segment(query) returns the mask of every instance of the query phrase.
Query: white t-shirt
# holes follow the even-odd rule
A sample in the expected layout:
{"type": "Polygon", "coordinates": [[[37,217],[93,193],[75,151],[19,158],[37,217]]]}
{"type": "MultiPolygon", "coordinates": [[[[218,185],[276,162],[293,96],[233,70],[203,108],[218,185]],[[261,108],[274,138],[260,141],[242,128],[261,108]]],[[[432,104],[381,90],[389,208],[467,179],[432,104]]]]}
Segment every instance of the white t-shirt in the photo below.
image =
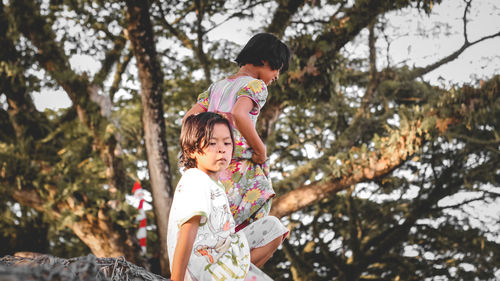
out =
{"type": "Polygon", "coordinates": [[[196,168],[186,170],[176,188],[170,212],[167,239],[169,257],[171,266],[180,228],[183,224],[194,216],[201,215],[201,222],[193,246],[193,250],[189,260],[185,280],[224,280],[244,280],[250,265],[250,251],[247,240],[243,234],[235,233],[235,223],[229,208],[229,204],[223,186],[211,179],[207,174],[196,168]]]}

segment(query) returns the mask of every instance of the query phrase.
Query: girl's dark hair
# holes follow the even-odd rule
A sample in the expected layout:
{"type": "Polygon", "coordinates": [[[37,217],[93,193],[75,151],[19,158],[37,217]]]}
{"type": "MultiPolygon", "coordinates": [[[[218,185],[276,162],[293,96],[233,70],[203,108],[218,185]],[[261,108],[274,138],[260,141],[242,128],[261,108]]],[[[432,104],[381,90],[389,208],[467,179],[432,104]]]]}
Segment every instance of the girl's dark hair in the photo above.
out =
{"type": "Polygon", "coordinates": [[[194,152],[202,153],[203,151],[208,145],[213,133],[214,124],[224,124],[228,127],[233,145],[233,154],[234,152],[234,136],[229,121],[219,114],[211,112],[203,112],[198,114],[187,117],[182,126],[180,137],[181,152],[179,158],[179,166],[185,168],[185,169],[197,167],[196,159],[192,156],[194,152]]]}
{"type": "Polygon", "coordinates": [[[284,72],[288,69],[290,56],[290,51],[286,44],[285,44],[272,34],[268,33],[260,33],[255,35],[248,41],[235,60],[240,67],[246,64],[252,64],[256,66],[262,66],[266,60],[274,71],[279,68],[280,72],[284,72]]]}

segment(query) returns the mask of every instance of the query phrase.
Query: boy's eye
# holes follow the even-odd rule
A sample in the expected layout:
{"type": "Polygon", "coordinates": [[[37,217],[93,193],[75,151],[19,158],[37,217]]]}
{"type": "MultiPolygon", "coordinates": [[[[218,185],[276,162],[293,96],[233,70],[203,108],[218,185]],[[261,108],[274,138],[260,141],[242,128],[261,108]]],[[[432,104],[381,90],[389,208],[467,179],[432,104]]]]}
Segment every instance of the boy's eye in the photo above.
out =
{"type": "Polygon", "coordinates": [[[214,142],[209,142],[209,145],[214,146],[212,145],[216,145],[216,143],[214,142]]]}
{"type": "Polygon", "coordinates": [[[227,143],[223,143],[228,146],[233,144],[230,142],[225,142],[227,143]]]}

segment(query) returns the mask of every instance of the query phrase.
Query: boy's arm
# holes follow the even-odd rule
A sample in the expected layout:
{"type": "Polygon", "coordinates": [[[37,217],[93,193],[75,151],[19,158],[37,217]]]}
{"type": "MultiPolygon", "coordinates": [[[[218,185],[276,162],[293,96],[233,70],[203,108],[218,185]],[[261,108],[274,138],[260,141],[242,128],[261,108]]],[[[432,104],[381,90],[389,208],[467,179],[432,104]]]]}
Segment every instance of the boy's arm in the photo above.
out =
{"type": "Polygon", "coordinates": [[[201,216],[194,216],[182,225],[180,229],[172,263],[172,270],[171,281],[183,281],[186,271],[187,267],[192,251],[193,246],[201,220],[201,216]]]}
{"type": "Polygon", "coordinates": [[[254,154],[252,155],[252,159],[256,164],[261,164],[265,162],[267,158],[266,151],[266,147],[260,138],[256,130],[254,125],[249,116],[249,113],[253,110],[254,106],[254,101],[249,98],[244,96],[245,97],[238,98],[231,112],[235,126],[241,134],[246,140],[250,146],[254,150],[254,154]]]}
{"type": "Polygon", "coordinates": [[[185,120],[188,116],[200,113],[205,112],[205,110],[202,106],[197,103],[184,115],[182,122],[183,124],[185,120]]]}

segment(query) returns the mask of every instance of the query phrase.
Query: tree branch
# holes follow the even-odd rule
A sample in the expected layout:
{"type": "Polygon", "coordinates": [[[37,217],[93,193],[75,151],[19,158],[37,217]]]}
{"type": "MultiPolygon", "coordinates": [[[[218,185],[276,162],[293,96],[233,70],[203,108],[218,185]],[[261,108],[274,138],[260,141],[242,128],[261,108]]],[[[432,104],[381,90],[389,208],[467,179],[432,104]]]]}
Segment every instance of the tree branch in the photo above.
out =
{"type": "Polygon", "coordinates": [[[292,272],[293,280],[297,281],[301,281],[312,280],[307,277],[312,275],[310,273],[314,274],[313,268],[306,262],[305,262],[301,256],[296,254],[293,246],[289,244],[288,239],[283,241],[282,246],[283,251],[288,260],[292,263],[290,268],[292,272]]]}
{"type": "Polygon", "coordinates": [[[443,65],[448,63],[456,59],[462,53],[468,48],[481,42],[485,40],[500,36],[500,31],[496,33],[483,37],[475,41],[470,42],[468,38],[467,27],[467,14],[471,6],[472,0],[464,0],[466,5],[462,19],[463,23],[463,30],[464,42],[462,46],[458,50],[436,62],[425,67],[420,67],[413,70],[409,76],[409,80],[412,80],[418,77],[420,77],[438,68],[443,65]]]}
{"type": "Polygon", "coordinates": [[[337,18],[338,13],[336,13],[330,17],[330,27],[326,29],[324,33],[315,41],[318,43],[322,41],[329,42],[329,46],[326,51],[331,54],[336,54],[346,43],[351,41],[359,32],[371,23],[380,15],[396,9],[402,8],[411,4],[410,0],[396,2],[392,1],[383,1],[383,2],[372,0],[367,1],[357,1],[352,7],[343,9],[343,15],[341,18],[337,18]]]}
{"type": "Polygon", "coordinates": [[[250,17],[253,14],[245,14],[244,12],[249,10],[255,7],[269,2],[269,0],[265,0],[263,1],[259,1],[251,3],[248,6],[241,8],[241,10],[230,15],[223,20],[216,24],[205,30],[204,34],[206,34],[225,23],[234,18],[250,17]]]}
{"type": "Polygon", "coordinates": [[[195,0],[196,12],[197,19],[196,22],[197,39],[196,56],[200,62],[204,71],[205,77],[208,84],[212,83],[210,68],[210,63],[203,49],[204,40],[203,37],[205,34],[202,24],[205,13],[205,6],[204,1],[199,0],[195,0]]]}
{"type": "Polygon", "coordinates": [[[465,200],[459,203],[445,206],[433,208],[432,207],[431,211],[441,211],[447,209],[454,209],[473,202],[484,200],[487,197],[484,195],[480,196],[480,197],[468,200],[465,200]]]}
{"type": "Polygon", "coordinates": [[[319,203],[317,206],[316,204],[316,209],[313,222],[311,223],[313,235],[318,238],[317,246],[325,259],[327,259],[327,263],[328,263],[337,270],[341,272],[345,270],[346,268],[345,260],[343,260],[338,256],[332,253],[329,249],[329,244],[335,237],[325,243],[320,237],[320,231],[319,227],[320,225],[317,221],[320,216],[323,215],[323,210],[319,203]]]}
{"type": "Polygon", "coordinates": [[[469,43],[467,31],[467,13],[468,13],[471,6],[471,4],[472,0],[464,0],[464,1],[466,4],[466,6],[464,10],[463,19],[462,17],[463,23],[463,30],[464,40],[465,44],[469,43]]]}
{"type": "MultiPolygon", "coordinates": [[[[190,39],[182,32],[174,27],[174,25],[169,23],[166,19],[166,15],[161,5],[158,5],[161,16],[161,21],[162,19],[163,24],[171,34],[175,36],[183,45],[185,47],[189,49],[194,51],[194,42],[190,39]]],[[[195,9],[195,5],[193,3],[192,9],[194,10],[195,9]]]]}
{"type": "Polygon", "coordinates": [[[365,165],[361,165],[345,162],[341,165],[347,165],[346,169],[348,170],[347,175],[342,176],[331,180],[320,181],[309,185],[302,186],[274,199],[271,211],[271,215],[279,217],[289,214],[315,203],[355,184],[361,182],[375,179],[392,171],[403,163],[407,158],[414,153],[409,148],[415,145],[419,146],[422,141],[422,136],[418,136],[416,132],[419,128],[419,124],[414,124],[413,128],[400,137],[405,141],[400,144],[389,144],[389,138],[384,138],[383,142],[387,141],[381,149],[380,153],[377,154],[373,152],[360,155],[365,165]],[[383,151],[394,150],[394,153],[387,153],[383,151]],[[397,149],[390,149],[392,145],[396,145],[397,149]]]}
{"type": "Polygon", "coordinates": [[[351,186],[349,190],[348,190],[346,203],[347,207],[347,211],[349,214],[350,220],[348,226],[350,238],[349,241],[349,246],[352,251],[352,258],[355,260],[359,259],[362,254],[360,250],[361,245],[360,244],[360,240],[362,236],[359,226],[359,219],[358,215],[359,213],[356,206],[356,203],[352,196],[352,193],[354,189],[354,186],[351,186]]]}
{"type": "MultiPolygon", "coordinates": [[[[435,104],[430,104],[420,112],[419,117],[413,116],[411,120],[407,120],[404,128],[392,132],[392,136],[382,138],[376,143],[380,143],[380,147],[375,147],[375,151],[362,152],[361,148],[352,147],[351,151],[357,151],[357,161],[348,158],[339,167],[335,162],[337,158],[332,158],[334,162],[330,161],[331,169],[330,174],[325,176],[323,180],[312,183],[308,185],[303,185],[289,192],[274,199],[271,214],[278,217],[290,214],[305,207],[315,203],[355,184],[375,179],[391,172],[402,164],[421,148],[425,140],[446,133],[435,129],[437,118],[451,118],[457,122],[466,118],[463,111],[459,109],[446,113],[450,116],[437,116],[444,113],[438,110],[438,103],[441,107],[452,108],[456,104],[468,103],[470,99],[483,99],[476,104],[494,104],[497,100],[500,81],[499,77],[493,77],[483,88],[475,90],[467,89],[467,96],[462,95],[459,100],[451,95],[442,96],[435,104]],[[341,174],[336,176],[332,172],[340,168],[341,174]],[[424,128],[422,124],[427,124],[424,128]],[[434,124],[431,128],[429,124],[434,124]]],[[[328,159],[329,155],[325,155],[324,160],[328,159]]]]}
{"type": "Polygon", "coordinates": [[[26,143],[26,136],[30,139],[39,140],[44,138],[48,133],[49,121],[46,116],[38,112],[28,90],[24,71],[19,70],[21,67],[23,55],[18,52],[12,39],[8,35],[9,18],[5,12],[2,4],[0,4],[0,63],[11,71],[6,71],[0,70],[0,92],[6,96],[8,105],[6,112],[8,116],[7,120],[2,120],[10,123],[14,132],[13,136],[23,149],[25,154],[32,154],[34,148],[33,144],[26,143]]]}
{"type": "Polygon", "coordinates": [[[279,38],[283,37],[284,32],[289,25],[291,19],[301,6],[303,6],[306,1],[304,0],[291,0],[289,1],[279,1],[279,5],[272,17],[272,21],[271,21],[270,25],[265,28],[265,31],[274,34],[279,38]]]}
{"type": "Polygon", "coordinates": [[[175,36],[182,44],[185,47],[193,51],[194,54],[202,66],[205,76],[207,82],[211,83],[210,63],[206,55],[203,50],[203,45],[204,41],[203,37],[206,33],[203,28],[202,23],[205,14],[204,9],[205,2],[197,0],[193,4],[193,10],[196,11],[196,20],[197,40],[197,44],[192,40],[184,33],[175,27],[166,20],[166,16],[161,5],[158,5],[160,11],[161,17],[163,24],[171,34],[175,36]]]}
{"type": "Polygon", "coordinates": [[[123,58],[123,62],[118,62],[115,72],[113,82],[110,88],[109,93],[110,99],[112,103],[114,100],[114,96],[118,90],[122,79],[122,76],[125,71],[126,70],[129,63],[133,56],[133,52],[131,48],[130,48],[127,53],[123,58]]]}
{"type": "Polygon", "coordinates": [[[93,85],[97,85],[102,88],[103,84],[105,80],[108,76],[113,66],[118,62],[120,58],[127,41],[124,36],[115,36],[113,40],[114,44],[113,48],[106,53],[105,57],[101,63],[101,69],[96,74],[92,82],[93,85]]]}
{"type": "MultiPolygon", "coordinates": [[[[172,22],[172,25],[176,25],[177,24],[182,20],[190,13],[194,11],[195,11],[196,7],[194,3],[192,3],[191,6],[190,6],[186,9],[184,13],[183,13],[177,18],[172,22]]],[[[160,3],[161,5],[161,2],[160,3]]]]}
{"type": "Polygon", "coordinates": [[[412,80],[418,77],[420,77],[438,68],[443,65],[452,61],[459,57],[459,55],[465,51],[468,48],[472,46],[485,40],[500,36],[500,32],[487,36],[481,38],[473,42],[467,43],[469,42],[465,42],[458,50],[436,62],[425,67],[416,68],[412,71],[408,77],[409,80],[412,80]]]}
{"type": "Polygon", "coordinates": [[[488,145],[493,145],[500,144],[500,138],[497,137],[499,136],[495,136],[495,139],[487,139],[489,140],[480,139],[476,137],[472,137],[467,135],[451,132],[450,131],[447,135],[454,138],[463,139],[467,141],[468,142],[477,144],[488,145]]]}
{"type": "Polygon", "coordinates": [[[406,216],[404,223],[392,228],[388,228],[385,232],[368,241],[364,247],[366,254],[360,264],[363,268],[380,258],[380,256],[384,253],[396,243],[405,239],[414,223],[424,215],[429,213],[434,205],[441,199],[451,194],[463,183],[463,179],[459,178],[453,178],[453,183],[448,183],[446,188],[444,187],[443,178],[449,179],[451,174],[463,164],[461,163],[457,163],[458,167],[448,167],[443,173],[444,175],[438,178],[435,184],[436,186],[432,191],[427,198],[416,203],[414,209],[406,216]],[[374,247],[372,251],[372,246],[374,247]]]}
{"type": "Polygon", "coordinates": [[[376,63],[376,49],[375,45],[376,43],[375,28],[376,20],[368,26],[369,34],[368,38],[369,54],[369,80],[365,94],[363,98],[361,107],[358,111],[358,114],[367,114],[366,110],[371,101],[376,88],[377,88],[379,83],[377,70],[376,63]]]}

